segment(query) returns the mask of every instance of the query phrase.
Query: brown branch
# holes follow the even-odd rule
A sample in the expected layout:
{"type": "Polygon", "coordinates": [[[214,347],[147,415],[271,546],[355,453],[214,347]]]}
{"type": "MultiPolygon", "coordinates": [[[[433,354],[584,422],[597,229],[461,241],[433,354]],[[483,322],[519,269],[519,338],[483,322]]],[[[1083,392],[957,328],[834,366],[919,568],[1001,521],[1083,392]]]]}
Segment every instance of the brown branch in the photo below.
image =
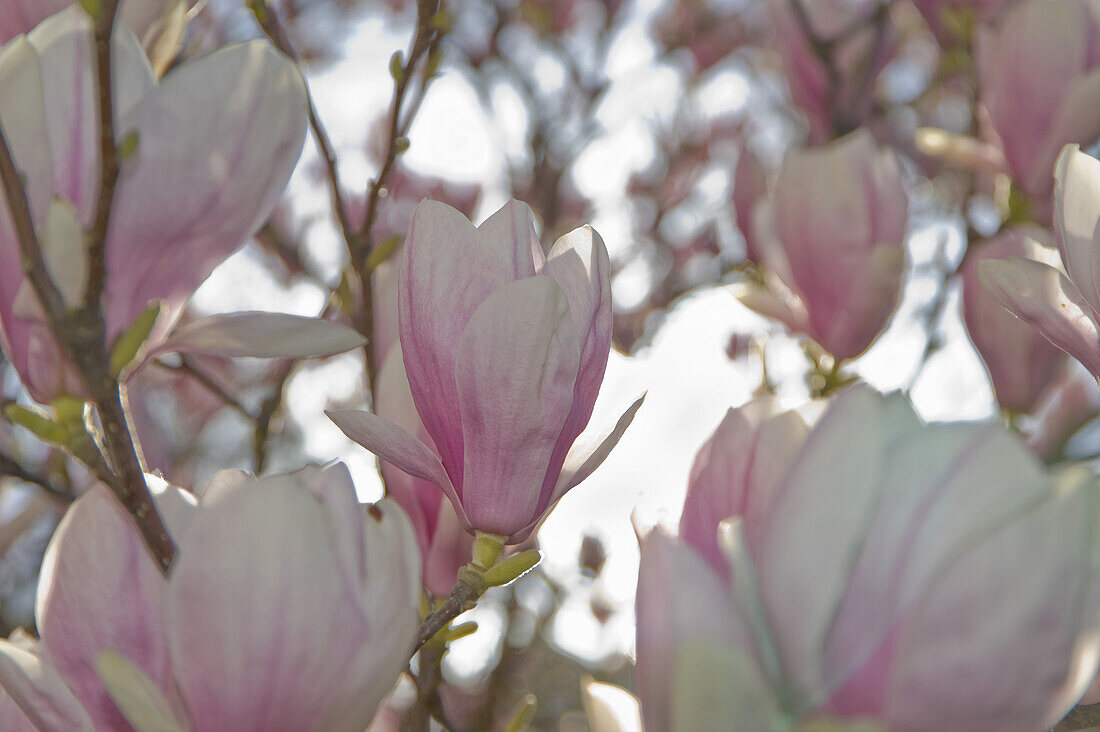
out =
{"type": "Polygon", "coordinates": [[[415,648],[419,650],[458,616],[474,607],[487,588],[486,581],[464,567],[459,572],[455,585],[450,595],[440,608],[426,617],[419,631],[415,648]]]}
{"type": "Polygon", "coordinates": [[[272,421],[282,403],[286,383],[290,376],[294,365],[294,361],[288,361],[281,369],[275,381],[272,393],[263,403],[255,420],[256,424],[254,432],[253,444],[254,472],[258,475],[262,473],[267,461],[269,441],[272,421]]]}
{"type": "Polygon", "coordinates": [[[1054,732],[1070,732],[1092,728],[1100,725],[1100,703],[1090,705],[1080,705],[1071,710],[1058,724],[1054,729],[1054,732]]]}
{"type": "Polygon", "coordinates": [[[33,472],[25,468],[9,455],[0,451],[0,476],[15,478],[30,484],[36,485],[51,496],[67,503],[74,501],[74,496],[68,491],[55,487],[51,481],[46,477],[33,472]]]}
{"type": "Polygon", "coordinates": [[[111,210],[120,170],[121,163],[115,138],[113,107],[113,79],[111,69],[111,38],[120,0],[105,0],[95,20],[94,36],[98,99],[100,168],[100,180],[95,217],[90,235],[88,284],[83,301],[83,309],[91,312],[100,310],[100,302],[106,282],[106,246],[111,210]]]}
{"type": "Polygon", "coordinates": [[[185,374],[193,379],[207,390],[216,396],[224,403],[248,419],[253,421],[259,419],[246,406],[233,396],[214,379],[184,354],[180,354],[181,363],[177,366],[173,366],[160,361],[154,361],[155,365],[160,368],[185,374]]]}
{"type": "MultiPolygon", "coordinates": [[[[174,555],[174,548],[149,492],[122,404],[119,384],[108,372],[104,320],[99,301],[90,302],[75,312],[67,312],[62,297],[46,267],[35,231],[29,203],[6,136],[0,128],[0,178],[18,239],[23,270],[42,306],[49,327],[55,338],[80,373],[91,401],[97,406],[111,468],[110,475],[101,475],[97,465],[90,466],[100,479],[106,478],[114,494],[134,519],[148,547],[162,569],[166,570],[174,555]]],[[[102,266],[103,240],[92,241],[93,267],[96,259],[102,266]]],[[[106,68],[109,76],[109,42],[106,68]]],[[[118,2],[109,3],[112,13],[118,2]]],[[[97,26],[97,43],[102,21],[97,26]]],[[[106,217],[101,232],[105,235],[106,217]]]]}

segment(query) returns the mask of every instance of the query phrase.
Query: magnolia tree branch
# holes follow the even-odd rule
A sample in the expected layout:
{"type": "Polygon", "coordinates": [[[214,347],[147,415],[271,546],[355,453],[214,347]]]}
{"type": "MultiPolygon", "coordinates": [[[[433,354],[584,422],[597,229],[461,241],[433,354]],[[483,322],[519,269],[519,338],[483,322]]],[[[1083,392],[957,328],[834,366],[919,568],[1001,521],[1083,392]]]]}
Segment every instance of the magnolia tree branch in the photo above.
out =
{"type": "Polygon", "coordinates": [[[1100,725],[1100,704],[1093,704],[1089,705],[1079,705],[1072,709],[1055,728],[1053,732],[1072,732],[1078,730],[1090,729],[1100,725]]]}
{"type": "MultiPolygon", "coordinates": [[[[90,274],[89,293],[96,292],[95,299],[86,296],[83,307],[69,311],[45,264],[35,229],[29,202],[7,138],[0,129],[0,179],[17,236],[23,271],[39,300],[50,330],[81,376],[91,401],[96,407],[102,430],[102,443],[110,468],[106,475],[99,464],[90,465],[101,480],[105,479],[116,497],[133,518],[145,542],[161,568],[166,571],[173,558],[175,549],[148,490],[140,460],[129,427],[118,381],[109,371],[104,317],[99,299],[105,283],[104,254],[108,217],[102,208],[110,206],[118,173],[118,161],[113,139],[113,128],[101,130],[101,142],[109,137],[109,143],[105,143],[104,164],[96,219],[89,244],[90,274]]],[[[101,125],[111,125],[110,102],[110,34],[118,4],[116,0],[104,4],[96,21],[96,55],[100,106],[109,110],[101,113],[101,125]]]]}

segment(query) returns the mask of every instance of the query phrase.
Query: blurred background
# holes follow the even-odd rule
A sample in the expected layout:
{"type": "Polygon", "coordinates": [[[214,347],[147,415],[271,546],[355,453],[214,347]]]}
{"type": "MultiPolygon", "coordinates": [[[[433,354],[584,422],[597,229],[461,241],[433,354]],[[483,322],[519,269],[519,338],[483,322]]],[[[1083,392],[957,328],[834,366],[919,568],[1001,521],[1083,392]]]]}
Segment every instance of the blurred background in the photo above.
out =
{"type": "MultiPolygon", "coordinates": [[[[1081,407],[1045,458],[1088,457],[1100,450],[1100,437],[1088,424],[1100,406],[1096,384],[1067,362],[1026,415],[1002,409],[961,317],[961,267],[966,251],[1012,224],[1043,225],[1049,191],[1029,192],[996,159],[1000,142],[984,105],[979,50],[1015,3],[894,0],[471,0],[444,3],[427,17],[436,29],[417,66],[404,67],[426,13],[411,1],[272,0],[271,7],[302,63],[320,121],[328,134],[349,219],[374,216],[371,241],[379,252],[399,247],[416,204],[425,197],[448,202],[479,223],[512,197],[532,206],[544,244],[586,222],[604,237],[614,265],[615,345],[592,426],[609,423],[644,390],[649,398],[618,448],[596,474],[566,496],[537,535],[545,562],[513,587],[494,590],[471,614],[480,630],[454,644],[444,663],[443,703],[461,728],[490,728],[529,690],[539,696],[538,729],[584,729],[578,680],[585,672],[629,686],[638,529],[678,521],[693,454],[729,408],[771,392],[783,407],[812,409],[830,366],[804,339],[743,306],[735,295],[764,270],[752,257],[753,207],[773,183],[789,150],[827,144],[862,126],[898,155],[909,200],[904,287],[886,331],[842,372],[885,391],[906,390],[926,420],[1003,418],[1027,435],[1068,380],[1081,407]],[[395,122],[393,93],[403,74],[411,74],[395,122]]],[[[130,384],[130,404],[148,465],[181,486],[201,485],[215,471],[229,466],[268,472],[341,458],[351,466],[362,501],[376,501],[383,492],[373,457],[346,439],[322,414],[326,407],[366,407],[363,352],[304,363],[167,356],[130,384]]],[[[191,302],[192,315],[248,309],[343,317],[357,298],[323,153],[311,140],[275,217],[207,280],[191,302]]],[[[42,552],[64,508],[90,481],[75,461],[0,420],[0,632],[33,624],[33,597],[42,552]]],[[[244,1],[210,0],[193,6],[178,61],[230,42],[265,34],[244,1]]],[[[13,370],[1,365],[4,401],[26,401],[13,370]]],[[[387,294],[388,262],[375,272],[375,299],[387,294]]],[[[379,332],[391,306],[376,300],[379,332]]]]}

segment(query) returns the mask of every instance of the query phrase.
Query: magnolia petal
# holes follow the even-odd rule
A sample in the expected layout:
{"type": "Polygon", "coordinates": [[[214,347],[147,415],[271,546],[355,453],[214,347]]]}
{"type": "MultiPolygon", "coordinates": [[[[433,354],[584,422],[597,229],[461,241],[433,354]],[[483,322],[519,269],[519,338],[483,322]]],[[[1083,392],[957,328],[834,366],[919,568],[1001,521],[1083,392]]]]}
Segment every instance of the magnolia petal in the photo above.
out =
{"type": "Polygon", "coordinates": [[[1003,260],[983,260],[979,266],[979,277],[986,289],[1015,315],[1036,328],[1053,344],[1080,361],[1095,375],[1100,375],[1100,328],[1091,313],[1091,309],[1075,285],[1054,267],[1018,256],[1003,260]]]}
{"type": "Polygon", "coordinates": [[[799,699],[821,700],[826,686],[822,673],[822,656],[835,611],[848,585],[850,557],[856,556],[862,539],[861,530],[873,517],[886,483],[884,479],[888,465],[890,448],[915,434],[922,425],[902,396],[885,398],[866,387],[850,387],[835,401],[806,440],[798,458],[777,489],[753,550],[760,590],[779,645],[784,671],[794,684],[799,699]],[[857,453],[850,449],[851,444],[862,447],[857,453]]]}
{"type": "Polygon", "coordinates": [[[551,250],[541,273],[553,278],[565,295],[577,334],[582,339],[580,360],[572,407],[557,441],[543,488],[553,486],[557,479],[557,474],[574,441],[589,422],[597,395],[605,373],[612,335],[612,313],[609,257],[601,237],[590,226],[582,226],[559,238],[551,250]]]}
{"type": "Polygon", "coordinates": [[[109,339],[129,325],[151,300],[164,299],[171,311],[207,277],[209,273],[261,225],[277,202],[299,157],[306,127],[306,92],[296,65],[265,42],[254,41],[226,47],[185,64],[172,71],[129,112],[118,119],[119,135],[137,134],[137,148],[122,166],[105,254],[111,279],[104,297],[109,339]]]}
{"type": "Polygon", "coordinates": [[[397,681],[408,662],[420,623],[419,606],[421,593],[420,560],[413,528],[405,514],[394,501],[386,499],[362,512],[363,562],[366,574],[360,581],[360,593],[372,630],[369,642],[357,650],[358,655],[329,702],[328,712],[313,728],[319,731],[360,732],[397,681]]]}
{"type": "Polygon", "coordinates": [[[326,410],[326,414],[350,439],[409,474],[428,481],[439,487],[450,498],[463,521],[464,525],[469,525],[461,508],[461,502],[437,455],[425,444],[400,427],[369,412],[360,410],[326,410]]]}
{"type": "Polygon", "coordinates": [[[462,505],[472,525],[479,530],[509,536],[540,517],[552,497],[543,488],[551,456],[571,407],[581,351],[565,294],[550,277],[538,276],[512,282],[498,289],[474,312],[460,340],[455,368],[464,449],[462,505]]]}
{"type": "Polygon", "coordinates": [[[239,312],[212,316],[191,322],[174,330],[165,343],[158,348],[158,352],[178,351],[234,358],[246,357],[263,358],[309,358],[329,356],[363,346],[367,341],[359,333],[343,325],[316,318],[269,312],[239,312]]]}
{"type": "Polygon", "coordinates": [[[1054,219],[1059,245],[1068,276],[1094,310],[1100,310],[1100,257],[1096,254],[1100,223],[1100,161],[1081,152],[1077,145],[1067,145],[1058,158],[1055,169],[1054,219]]]}
{"type": "Polygon", "coordinates": [[[184,726],[177,720],[169,702],[153,682],[137,667],[115,652],[107,650],[101,653],[96,662],[96,668],[108,692],[126,719],[137,732],[186,732],[184,726]]]}
{"type": "Polygon", "coordinates": [[[41,648],[25,648],[9,641],[0,639],[0,685],[38,730],[45,732],[92,732],[96,729],[91,719],[56,670],[42,654],[41,648]]]}
{"type": "Polygon", "coordinates": [[[647,394],[643,394],[626,409],[609,432],[588,449],[573,450],[567,458],[552,498],[556,500],[591,475],[607,458],[632,422],[645,400],[647,394]]]}
{"type": "Polygon", "coordinates": [[[110,648],[132,660],[163,690],[173,688],[165,628],[163,601],[165,580],[125,511],[102,485],[96,485],[73,504],[59,525],[43,560],[36,614],[44,650],[99,728],[116,729],[125,722],[107,693],[94,667],[100,652],[110,648]]]}
{"type": "MultiPolygon", "coordinates": [[[[94,76],[94,43],[92,23],[87,13],[76,4],[42,22],[27,36],[41,59],[47,116],[45,129],[51,149],[53,193],[73,202],[84,225],[90,226],[94,217],[99,179],[97,91],[94,76]]],[[[124,115],[155,86],[155,80],[141,45],[125,25],[118,24],[112,36],[112,69],[116,121],[124,115]]]]}
{"type": "Polygon", "coordinates": [[[47,213],[40,243],[47,270],[52,280],[56,284],[66,306],[71,308],[79,305],[82,301],[87,284],[89,266],[84,231],[77,217],[76,209],[68,200],[58,198],[52,202],[47,213]]]}
{"type": "Polygon", "coordinates": [[[9,0],[0,5],[0,44],[5,44],[19,34],[27,33],[46,17],[62,10],[71,4],[71,0],[9,0]]]}
{"type": "Polygon", "coordinates": [[[1030,730],[1051,728],[1071,709],[1092,677],[1100,654],[1100,615],[1097,604],[1100,563],[1100,546],[1095,529],[1100,516],[1100,498],[1094,478],[1083,469],[1062,477],[1062,484],[991,532],[977,538],[967,550],[948,557],[906,623],[905,633],[899,638],[888,720],[890,729],[1030,730]],[[1019,577],[1028,577],[1026,586],[1020,586],[1019,577]]]}
{"type": "Polygon", "coordinates": [[[766,286],[754,283],[742,283],[733,289],[733,294],[743,305],[765,317],[774,319],[787,326],[791,331],[796,332],[806,333],[809,327],[808,317],[802,303],[782,297],[766,286]]]}
{"type": "Polygon", "coordinates": [[[314,729],[353,659],[368,640],[369,622],[338,564],[331,541],[331,527],[325,507],[289,475],[275,479],[255,480],[207,500],[193,521],[173,566],[169,594],[169,636],[175,675],[196,729],[266,730],[271,729],[314,729]]]}
{"type": "MultiPolygon", "coordinates": [[[[41,65],[32,45],[26,38],[16,38],[0,49],[0,121],[16,162],[26,182],[27,193],[33,214],[43,216],[51,201],[51,166],[48,142],[42,132],[46,128],[47,120],[43,97],[41,65]]],[[[16,301],[24,282],[20,249],[6,198],[0,190],[0,341],[7,356],[36,400],[47,402],[57,394],[36,387],[38,383],[52,381],[49,377],[32,379],[29,367],[32,326],[16,313],[16,301]]]]}
{"type": "MultiPolygon", "coordinates": [[[[535,272],[521,261],[530,262],[530,256],[507,250],[512,242],[498,243],[487,235],[511,237],[521,222],[523,209],[513,207],[503,210],[477,229],[457,209],[426,199],[417,208],[409,229],[398,283],[399,335],[412,394],[426,429],[433,438],[445,465],[456,472],[462,464],[463,449],[461,425],[453,408],[458,399],[454,375],[460,338],[475,310],[498,288],[514,279],[518,269],[527,276],[535,272]]],[[[451,480],[460,482],[462,474],[451,474],[451,480]]],[[[530,227],[529,214],[525,225],[530,227]]]]}

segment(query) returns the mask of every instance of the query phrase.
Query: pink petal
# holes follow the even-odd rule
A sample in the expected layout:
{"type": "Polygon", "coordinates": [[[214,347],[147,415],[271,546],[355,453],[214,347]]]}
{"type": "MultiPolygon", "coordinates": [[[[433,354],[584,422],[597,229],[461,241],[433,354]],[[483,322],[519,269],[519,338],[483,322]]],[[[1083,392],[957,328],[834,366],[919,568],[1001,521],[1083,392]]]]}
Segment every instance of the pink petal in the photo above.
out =
{"type": "Polygon", "coordinates": [[[52,539],[43,562],[36,613],[43,648],[98,727],[113,730],[125,722],[107,693],[94,666],[100,653],[109,649],[126,657],[143,670],[168,695],[173,686],[164,620],[165,581],[127,514],[103,486],[97,485],[74,503],[65,516],[52,539]]]}
{"type": "Polygon", "coordinates": [[[508,536],[541,517],[552,496],[544,484],[554,449],[571,408],[581,352],[566,296],[552,279],[542,275],[510,283],[500,288],[475,311],[461,338],[455,366],[459,413],[463,430],[464,460],[461,501],[473,528],[508,536]]]}
{"type": "Polygon", "coordinates": [[[9,0],[0,6],[0,44],[5,44],[17,35],[27,33],[47,17],[64,9],[70,5],[71,0],[9,0]]]}
{"type": "Polygon", "coordinates": [[[43,732],[90,732],[95,729],[90,718],[47,657],[43,656],[41,646],[35,643],[15,643],[0,639],[0,696],[0,722],[4,723],[3,729],[18,732],[37,729],[43,732]]]}
{"type": "Polygon", "coordinates": [[[310,358],[328,356],[362,346],[366,341],[359,333],[343,325],[316,318],[269,312],[237,312],[212,316],[191,322],[174,330],[166,341],[156,350],[160,353],[174,351],[196,353],[235,358],[245,357],[266,358],[310,358]]]}
{"type": "Polygon", "coordinates": [[[331,539],[332,528],[326,508],[288,475],[275,479],[256,481],[206,497],[179,550],[170,581],[169,632],[176,677],[196,729],[266,730],[271,729],[314,729],[355,657],[369,637],[371,624],[339,564],[331,539]]]}
{"type": "Polygon", "coordinates": [[[1046,264],[1018,257],[1012,257],[1005,260],[990,260],[979,263],[979,275],[982,283],[990,293],[1015,315],[1036,328],[1053,344],[1080,361],[1095,375],[1100,375],[1100,330],[1088,305],[1078,289],[1058,270],[1046,264]]]}
{"type": "Polygon", "coordinates": [[[406,241],[398,287],[400,336],[410,387],[425,427],[432,436],[453,483],[461,484],[463,460],[462,432],[455,410],[458,398],[454,375],[460,338],[475,310],[490,294],[509,281],[534,275],[534,237],[529,209],[518,203],[507,204],[477,230],[460,212],[444,204],[426,199],[417,207],[406,241]]]}
{"type": "Polygon", "coordinates": [[[326,415],[352,440],[409,474],[426,480],[440,487],[451,499],[460,516],[464,517],[459,499],[438,457],[429,447],[400,427],[369,412],[357,410],[326,410],[326,415]]]}
{"type": "Polygon", "coordinates": [[[1055,170],[1054,219],[1059,245],[1068,276],[1094,311],[1100,308],[1100,256],[1096,253],[1100,238],[1100,161],[1081,152],[1076,145],[1067,145],[1058,158],[1055,170]]]}
{"type": "Polygon", "coordinates": [[[124,165],[116,193],[107,250],[108,283],[105,306],[110,337],[126,327],[153,299],[163,299],[173,309],[205,279],[209,272],[250,236],[268,217],[298,159],[305,131],[305,94],[302,79],[293,63],[261,41],[230,46],[180,66],[165,76],[162,84],[118,120],[119,134],[138,133],[137,149],[124,165]]]}

